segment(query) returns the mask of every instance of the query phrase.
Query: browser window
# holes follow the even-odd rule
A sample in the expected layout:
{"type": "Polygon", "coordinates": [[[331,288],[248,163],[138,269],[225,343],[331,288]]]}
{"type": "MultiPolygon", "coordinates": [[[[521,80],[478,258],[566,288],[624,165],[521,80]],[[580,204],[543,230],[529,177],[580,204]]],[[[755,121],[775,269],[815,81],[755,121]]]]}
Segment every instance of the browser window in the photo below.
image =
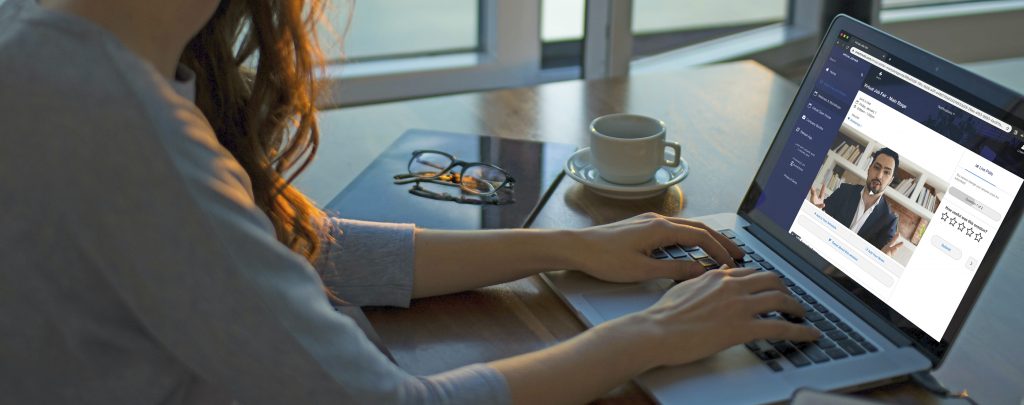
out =
{"type": "Polygon", "coordinates": [[[869,44],[844,32],[839,35],[784,150],[757,205],[759,209],[843,273],[937,341],[941,339],[1023,182],[1020,130],[943,91],[934,83],[898,67],[899,60],[869,44]]]}

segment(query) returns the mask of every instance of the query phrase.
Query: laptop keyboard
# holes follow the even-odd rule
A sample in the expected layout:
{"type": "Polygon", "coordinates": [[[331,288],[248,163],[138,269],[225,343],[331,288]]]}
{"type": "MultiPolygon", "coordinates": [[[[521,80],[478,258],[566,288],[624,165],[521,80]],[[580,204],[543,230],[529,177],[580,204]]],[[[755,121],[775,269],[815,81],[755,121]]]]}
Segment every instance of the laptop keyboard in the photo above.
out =
{"type": "MultiPolygon", "coordinates": [[[[739,266],[774,272],[781,278],[793,297],[807,310],[803,319],[780,313],[761,314],[760,319],[778,319],[813,326],[822,332],[822,336],[817,342],[795,342],[780,340],[762,340],[746,343],[746,347],[766,364],[772,370],[778,372],[783,370],[786,362],[798,368],[856,357],[869,352],[877,352],[878,348],[807,292],[780,272],[762,256],[736,238],[735,232],[726,229],[719,232],[738,245],[746,254],[739,266]]],[[[652,252],[652,257],[663,260],[682,260],[699,262],[708,272],[717,269],[721,266],[699,247],[687,247],[675,245],[663,247],[652,252]]]]}

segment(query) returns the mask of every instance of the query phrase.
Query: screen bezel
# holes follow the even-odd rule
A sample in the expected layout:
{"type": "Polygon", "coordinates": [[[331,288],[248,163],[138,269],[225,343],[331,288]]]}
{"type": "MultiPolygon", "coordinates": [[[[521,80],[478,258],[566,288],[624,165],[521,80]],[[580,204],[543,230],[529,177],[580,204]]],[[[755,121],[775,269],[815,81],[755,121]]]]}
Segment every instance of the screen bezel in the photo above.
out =
{"type": "MultiPolygon", "coordinates": [[[[756,204],[787,143],[797,121],[800,109],[807,101],[840,32],[844,31],[877,47],[928,73],[923,80],[1018,128],[1024,123],[1024,97],[963,69],[947,61],[845,15],[839,15],[833,21],[808,70],[780,128],[742,202],[739,214],[780,243],[783,247],[799,257],[797,269],[820,284],[848,307],[869,321],[881,322],[885,319],[903,319],[897,312],[880,300],[872,296],[857,295],[831,277],[824,275],[824,270],[834,267],[807,246],[797,240],[756,208],[756,204]],[[962,88],[972,88],[971,93],[964,92],[962,88]],[[948,83],[959,83],[954,88],[948,83]]],[[[898,331],[928,356],[937,367],[941,363],[958,334],[1003,251],[1020,217],[1024,194],[1019,189],[1004,220],[1001,225],[941,340],[937,341],[912,324],[899,328],[889,323],[889,328],[898,331]]]]}

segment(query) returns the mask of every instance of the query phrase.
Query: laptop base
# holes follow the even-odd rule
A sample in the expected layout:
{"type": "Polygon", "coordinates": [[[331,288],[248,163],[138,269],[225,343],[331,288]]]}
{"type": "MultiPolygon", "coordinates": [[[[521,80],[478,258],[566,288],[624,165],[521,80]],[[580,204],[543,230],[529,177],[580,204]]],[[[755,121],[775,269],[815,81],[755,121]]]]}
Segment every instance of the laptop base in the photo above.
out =
{"type": "MultiPolygon", "coordinates": [[[[656,400],[663,403],[770,403],[788,400],[800,387],[826,391],[851,391],[882,385],[903,379],[907,374],[931,368],[931,361],[911,347],[897,347],[800,274],[745,230],[746,222],[736,214],[726,213],[697,218],[716,229],[732,229],[741,241],[761,252],[784,274],[817,297],[879,347],[879,351],[841,360],[801,367],[789,364],[780,372],[773,371],[758,357],[740,344],[701,361],[681,366],[657,368],[637,377],[635,381],[656,400]]],[[[613,284],[594,279],[580,272],[560,271],[541,275],[545,280],[587,326],[591,327],[627,314],[639,311],[651,305],[674,283],[670,280],[654,280],[637,284],[613,284]]]]}

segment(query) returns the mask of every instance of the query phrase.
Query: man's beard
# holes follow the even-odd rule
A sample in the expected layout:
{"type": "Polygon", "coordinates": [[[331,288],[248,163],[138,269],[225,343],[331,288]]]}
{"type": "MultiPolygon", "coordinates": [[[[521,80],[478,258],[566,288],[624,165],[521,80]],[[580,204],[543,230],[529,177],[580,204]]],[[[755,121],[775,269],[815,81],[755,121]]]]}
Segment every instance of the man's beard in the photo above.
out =
{"type": "Polygon", "coordinates": [[[870,195],[874,195],[878,194],[882,192],[882,185],[880,181],[876,180],[870,180],[867,185],[867,188],[870,195]]]}

